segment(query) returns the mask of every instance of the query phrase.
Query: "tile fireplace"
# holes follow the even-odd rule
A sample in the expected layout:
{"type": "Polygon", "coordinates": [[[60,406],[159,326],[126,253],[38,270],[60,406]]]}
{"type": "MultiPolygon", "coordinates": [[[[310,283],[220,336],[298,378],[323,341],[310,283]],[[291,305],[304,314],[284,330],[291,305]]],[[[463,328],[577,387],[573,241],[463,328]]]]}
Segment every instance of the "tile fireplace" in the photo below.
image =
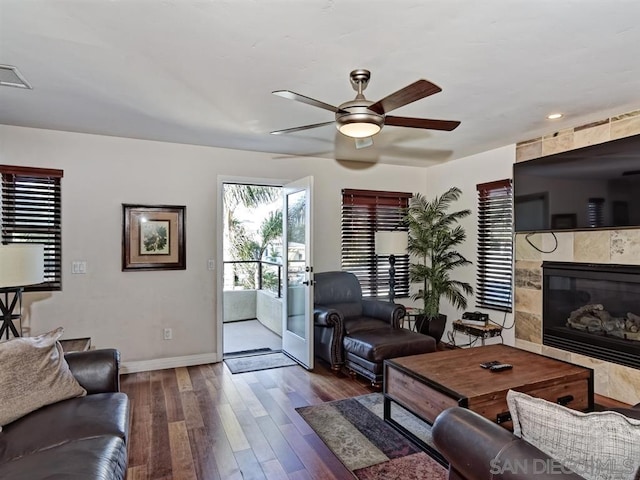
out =
{"type": "Polygon", "coordinates": [[[543,345],[549,346],[615,363],[640,369],[640,266],[634,265],[601,264],[545,261],[542,265],[543,273],[543,313],[542,317],[543,337],[543,345]]]}

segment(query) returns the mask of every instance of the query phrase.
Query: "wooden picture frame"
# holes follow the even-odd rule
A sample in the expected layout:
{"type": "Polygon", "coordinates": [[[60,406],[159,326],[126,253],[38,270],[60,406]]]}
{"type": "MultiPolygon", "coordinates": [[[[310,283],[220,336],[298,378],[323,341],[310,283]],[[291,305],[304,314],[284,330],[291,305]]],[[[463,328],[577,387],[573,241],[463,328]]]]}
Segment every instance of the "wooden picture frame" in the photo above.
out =
{"type": "Polygon", "coordinates": [[[122,204],[123,210],[122,253],[122,271],[167,270],[181,270],[186,269],[185,206],[122,204]]]}

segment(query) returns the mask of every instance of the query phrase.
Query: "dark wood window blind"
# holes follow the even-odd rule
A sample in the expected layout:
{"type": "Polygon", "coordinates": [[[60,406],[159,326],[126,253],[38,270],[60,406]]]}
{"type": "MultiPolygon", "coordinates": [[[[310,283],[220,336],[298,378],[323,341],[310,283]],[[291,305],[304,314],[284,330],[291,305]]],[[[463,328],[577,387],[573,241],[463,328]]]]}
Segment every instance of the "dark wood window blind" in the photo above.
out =
{"type": "Polygon", "coordinates": [[[513,244],[513,200],[511,179],[497,181],[477,185],[478,197],[478,224],[476,306],[495,310],[508,312],[512,312],[513,244]]]}
{"type": "MultiPolygon", "coordinates": [[[[341,245],[342,269],[354,273],[358,278],[362,286],[363,296],[372,297],[384,297],[389,295],[389,268],[388,257],[375,255],[375,231],[408,230],[403,221],[412,193],[346,189],[342,190],[342,232],[341,245]]],[[[407,255],[396,256],[395,268],[396,272],[395,297],[409,297],[409,256],[407,255]]]]}
{"type": "Polygon", "coordinates": [[[62,170],[0,165],[1,185],[1,205],[0,212],[1,240],[3,244],[30,242],[44,244],[45,260],[45,283],[35,286],[25,287],[25,291],[44,291],[61,290],[61,253],[62,249],[61,226],[61,186],[62,170]]]}

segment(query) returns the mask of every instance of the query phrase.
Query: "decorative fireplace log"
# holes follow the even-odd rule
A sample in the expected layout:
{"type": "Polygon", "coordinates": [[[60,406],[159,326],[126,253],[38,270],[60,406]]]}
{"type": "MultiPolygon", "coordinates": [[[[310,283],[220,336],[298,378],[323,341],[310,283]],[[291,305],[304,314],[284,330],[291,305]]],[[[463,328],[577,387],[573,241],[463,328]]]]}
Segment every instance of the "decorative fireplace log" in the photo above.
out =
{"type": "Polygon", "coordinates": [[[631,312],[627,312],[627,317],[625,323],[625,327],[628,331],[633,332],[635,333],[640,331],[640,316],[637,315],[631,312]]]}
{"type": "Polygon", "coordinates": [[[596,311],[600,311],[604,310],[604,306],[601,304],[589,304],[581,307],[571,312],[569,317],[569,321],[574,321],[579,318],[585,314],[592,313],[596,311]]]}
{"type": "Polygon", "coordinates": [[[603,331],[602,321],[598,313],[601,313],[604,309],[603,304],[588,304],[590,305],[585,305],[571,312],[567,321],[567,326],[580,330],[591,332],[603,331]]]}
{"type": "Polygon", "coordinates": [[[631,340],[640,340],[640,316],[634,314],[630,312],[624,317],[614,317],[605,309],[602,304],[585,305],[571,312],[567,322],[568,327],[594,334],[604,334],[631,340]]]}

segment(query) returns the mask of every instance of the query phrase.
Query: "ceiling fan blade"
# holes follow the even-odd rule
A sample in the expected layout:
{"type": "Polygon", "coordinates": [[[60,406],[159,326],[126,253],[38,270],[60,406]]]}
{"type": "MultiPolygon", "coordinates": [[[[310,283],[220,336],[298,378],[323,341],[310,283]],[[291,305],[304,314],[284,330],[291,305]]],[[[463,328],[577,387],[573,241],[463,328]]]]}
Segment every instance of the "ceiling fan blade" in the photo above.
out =
{"type": "Polygon", "coordinates": [[[339,108],[326,103],[291,91],[285,90],[279,90],[271,92],[275,95],[288,99],[297,101],[328,110],[334,113],[342,112],[339,108]]]}
{"type": "Polygon", "coordinates": [[[385,125],[397,126],[414,128],[438,130],[451,131],[458,127],[461,122],[457,121],[439,120],[433,119],[417,118],[390,116],[385,116],[385,125]]]}
{"type": "Polygon", "coordinates": [[[371,137],[367,137],[363,138],[355,138],[355,148],[358,149],[365,148],[373,145],[373,138],[371,137]]]}
{"type": "Polygon", "coordinates": [[[335,123],[334,121],[328,121],[330,122],[325,122],[296,127],[280,130],[270,132],[270,134],[276,135],[296,132],[328,125],[335,123]]]}
{"type": "Polygon", "coordinates": [[[426,80],[421,79],[391,94],[368,107],[369,109],[379,114],[384,114],[403,106],[441,91],[442,89],[436,85],[426,80]]]}

